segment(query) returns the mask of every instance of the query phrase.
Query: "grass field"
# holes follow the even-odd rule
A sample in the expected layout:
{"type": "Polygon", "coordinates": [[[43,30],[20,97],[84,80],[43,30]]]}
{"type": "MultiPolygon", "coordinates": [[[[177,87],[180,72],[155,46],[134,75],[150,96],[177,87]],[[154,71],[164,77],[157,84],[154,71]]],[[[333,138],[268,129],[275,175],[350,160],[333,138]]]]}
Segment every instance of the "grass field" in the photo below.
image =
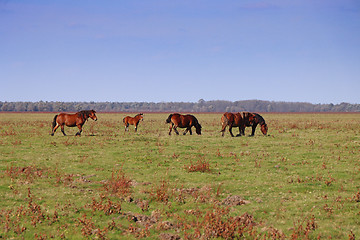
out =
{"type": "MultiPolygon", "coordinates": [[[[136,134],[132,125],[129,132],[125,132],[121,121],[126,114],[97,114],[98,120],[85,123],[81,137],[75,137],[76,128],[66,128],[66,138],[59,129],[53,137],[49,135],[51,122],[55,114],[39,113],[0,113],[0,196],[0,239],[17,239],[79,239],[88,238],[111,239],[123,238],[176,239],[214,238],[273,239],[360,239],[360,114],[263,114],[269,128],[269,136],[263,136],[258,128],[254,137],[231,137],[227,129],[221,138],[220,114],[195,114],[202,126],[202,135],[168,135],[167,114],[145,114],[136,134]]],[[[246,128],[246,135],[250,134],[251,128],[246,128]]],[[[232,129],[237,135],[238,129],[232,129]]]]}

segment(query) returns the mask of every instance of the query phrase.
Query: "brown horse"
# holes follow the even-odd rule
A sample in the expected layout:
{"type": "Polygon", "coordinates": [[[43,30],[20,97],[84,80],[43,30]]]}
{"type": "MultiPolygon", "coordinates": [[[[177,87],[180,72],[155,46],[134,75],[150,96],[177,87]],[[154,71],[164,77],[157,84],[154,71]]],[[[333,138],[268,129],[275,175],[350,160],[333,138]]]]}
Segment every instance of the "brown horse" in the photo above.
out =
{"type": "Polygon", "coordinates": [[[222,127],[221,131],[223,137],[227,126],[229,126],[229,131],[232,137],[234,137],[232,130],[233,127],[239,127],[239,133],[237,136],[245,135],[244,131],[245,127],[246,126],[250,124],[254,119],[255,115],[251,113],[245,112],[247,113],[230,113],[228,112],[224,113],[221,119],[222,127]]]}
{"type": "Polygon", "coordinates": [[[65,137],[66,135],[64,131],[64,126],[73,127],[77,126],[79,130],[80,131],[75,134],[77,135],[81,135],[83,123],[84,124],[88,118],[90,118],[96,121],[97,121],[96,111],[92,110],[84,110],[74,114],[60,113],[59,115],[55,115],[52,125],[52,131],[51,135],[52,137],[59,126],[61,127],[61,131],[65,137]]]}
{"type": "Polygon", "coordinates": [[[143,113],[141,113],[137,114],[135,117],[125,116],[127,117],[123,118],[123,122],[125,126],[125,131],[128,131],[129,124],[134,125],[135,125],[135,132],[137,132],[137,127],[139,123],[140,120],[144,121],[143,120],[143,113]]]}
{"type": "Polygon", "coordinates": [[[179,133],[177,130],[178,126],[180,128],[186,128],[186,129],[183,134],[184,136],[189,130],[191,136],[192,134],[191,126],[192,127],[194,126],[196,129],[196,133],[199,135],[201,135],[201,128],[202,128],[197,119],[192,115],[183,115],[176,113],[172,114],[170,114],[166,121],[166,123],[171,123],[170,128],[169,126],[170,132],[169,130],[169,135],[171,135],[171,132],[173,128],[177,135],[179,135],[179,133]]]}
{"type": "Polygon", "coordinates": [[[264,118],[260,115],[256,113],[252,113],[244,112],[246,113],[255,115],[253,120],[246,123],[246,127],[252,127],[252,132],[250,136],[254,136],[255,130],[258,124],[260,124],[261,128],[261,133],[262,131],[263,135],[267,135],[268,128],[266,123],[265,122],[264,118]]]}

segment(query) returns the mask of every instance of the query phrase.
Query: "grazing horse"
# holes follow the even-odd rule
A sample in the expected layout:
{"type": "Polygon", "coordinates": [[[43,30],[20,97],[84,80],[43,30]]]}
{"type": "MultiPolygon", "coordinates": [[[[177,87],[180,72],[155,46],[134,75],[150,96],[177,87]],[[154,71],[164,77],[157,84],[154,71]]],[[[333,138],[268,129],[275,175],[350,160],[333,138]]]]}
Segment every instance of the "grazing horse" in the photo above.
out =
{"type": "Polygon", "coordinates": [[[245,135],[244,132],[245,126],[250,124],[254,119],[255,115],[251,113],[230,113],[228,112],[224,113],[221,119],[222,127],[221,131],[223,137],[227,126],[229,126],[229,131],[231,136],[234,137],[232,130],[233,127],[239,127],[239,133],[237,136],[245,135]]]}
{"type": "Polygon", "coordinates": [[[138,114],[134,117],[127,116],[123,118],[123,122],[125,127],[125,131],[128,131],[129,129],[129,124],[134,125],[135,125],[135,132],[137,132],[137,127],[139,123],[140,120],[144,121],[143,120],[143,113],[140,113],[138,114]]]}
{"type": "Polygon", "coordinates": [[[196,133],[199,135],[201,135],[201,128],[202,128],[197,119],[192,115],[183,115],[176,113],[172,114],[170,114],[166,121],[166,123],[171,123],[170,128],[169,126],[170,132],[169,130],[169,135],[171,135],[171,132],[173,128],[177,135],[179,135],[179,133],[177,130],[178,126],[180,128],[186,128],[186,129],[183,134],[184,136],[189,130],[191,136],[192,134],[191,126],[192,127],[194,126],[196,129],[196,133]]]}
{"type": "Polygon", "coordinates": [[[245,112],[244,115],[245,113],[249,114],[253,114],[255,116],[253,120],[245,124],[247,128],[248,127],[252,126],[252,132],[250,136],[254,136],[255,130],[258,124],[260,124],[261,128],[261,133],[262,131],[263,135],[267,135],[268,128],[266,123],[265,122],[264,118],[260,115],[256,113],[251,113],[245,112]]]}
{"type": "Polygon", "coordinates": [[[61,127],[61,131],[65,137],[66,135],[64,131],[64,126],[73,127],[77,126],[79,130],[80,131],[75,134],[80,136],[82,131],[82,127],[85,122],[90,118],[96,121],[97,121],[96,111],[92,110],[84,110],[73,114],[61,113],[55,116],[53,120],[52,127],[52,131],[51,135],[52,137],[59,126],[61,127]]]}

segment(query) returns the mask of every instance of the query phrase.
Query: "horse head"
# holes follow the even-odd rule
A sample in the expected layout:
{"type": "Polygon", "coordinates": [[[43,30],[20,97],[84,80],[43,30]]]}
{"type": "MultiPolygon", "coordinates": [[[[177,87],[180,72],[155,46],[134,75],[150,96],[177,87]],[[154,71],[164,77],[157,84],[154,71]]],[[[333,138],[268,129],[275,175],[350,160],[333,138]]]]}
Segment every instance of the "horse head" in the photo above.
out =
{"type": "Polygon", "coordinates": [[[199,135],[201,135],[201,130],[202,126],[198,123],[195,125],[196,131],[196,133],[199,135]]]}
{"type": "Polygon", "coordinates": [[[267,135],[268,128],[266,123],[264,122],[265,123],[261,124],[261,132],[264,134],[262,135],[267,135]]]}
{"type": "Polygon", "coordinates": [[[139,113],[141,114],[138,114],[139,118],[139,120],[143,121],[143,113],[139,113]]]}
{"type": "Polygon", "coordinates": [[[94,110],[90,110],[89,113],[88,117],[89,117],[95,121],[97,121],[96,111],[94,110]]]}

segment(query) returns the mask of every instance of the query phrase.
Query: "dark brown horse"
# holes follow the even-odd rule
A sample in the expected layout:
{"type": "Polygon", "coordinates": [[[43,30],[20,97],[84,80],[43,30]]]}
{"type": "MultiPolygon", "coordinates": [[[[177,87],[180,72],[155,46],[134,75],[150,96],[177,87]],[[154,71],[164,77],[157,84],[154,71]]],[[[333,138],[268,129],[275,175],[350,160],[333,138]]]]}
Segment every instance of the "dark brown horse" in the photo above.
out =
{"type": "MultiPolygon", "coordinates": [[[[262,131],[263,135],[267,135],[268,128],[266,123],[263,117],[260,115],[256,113],[251,113],[252,114],[255,116],[253,120],[245,124],[247,128],[248,127],[252,126],[252,132],[250,136],[254,136],[255,130],[258,124],[260,124],[261,128],[261,133],[262,131]]],[[[246,112],[245,113],[251,114],[247,112],[246,112]]]]}
{"type": "Polygon", "coordinates": [[[61,127],[61,131],[65,137],[66,135],[64,131],[64,126],[73,127],[77,126],[79,130],[80,131],[75,134],[77,135],[81,135],[83,123],[84,124],[88,118],[90,118],[96,121],[97,121],[96,111],[92,110],[84,110],[73,114],[61,113],[55,116],[53,120],[52,127],[52,131],[51,135],[52,137],[59,126],[61,127]]]}
{"type": "Polygon", "coordinates": [[[245,112],[247,113],[230,113],[228,112],[224,113],[221,119],[222,127],[221,131],[223,137],[227,126],[229,126],[229,131],[232,137],[234,137],[232,130],[233,127],[239,127],[239,133],[237,136],[245,135],[244,130],[245,130],[245,126],[249,125],[254,119],[255,115],[251,113],[245,112]]]}
{"type": "Polygon", "coordinates": [[[135,132],[137,131],[137,127],[139,123],[140,120],[144,121],[143,120],[143,113],[140,113],[138,114],[134,117],[127,116],[123,118],[123,122],[125,127],[125,131],[126,131],[130,130],[128,128],[130,124],[133,125],[135,125],[135,132]]]}
{"type": "Polygon", "coordinates": [[[191,126],[192,127],[194,126],[196,129],[196,133],[199,135],[201,135],[201,128],[202,128],[197,119],[192,115],[183,115],[176,113],[172,114],[170,114],[166,121],[166,123],[171,123],[170,128],[169,126],[170,132],[169,130],[169,135],[171,135],[171,132],[173,128],[177,135],[179,135],[179,133],[177,130],[178,126],[180,128],[186,128],[186,129],[183,134],[184,136],[189,130],[191,136],[192,134],[191,126]]]}

